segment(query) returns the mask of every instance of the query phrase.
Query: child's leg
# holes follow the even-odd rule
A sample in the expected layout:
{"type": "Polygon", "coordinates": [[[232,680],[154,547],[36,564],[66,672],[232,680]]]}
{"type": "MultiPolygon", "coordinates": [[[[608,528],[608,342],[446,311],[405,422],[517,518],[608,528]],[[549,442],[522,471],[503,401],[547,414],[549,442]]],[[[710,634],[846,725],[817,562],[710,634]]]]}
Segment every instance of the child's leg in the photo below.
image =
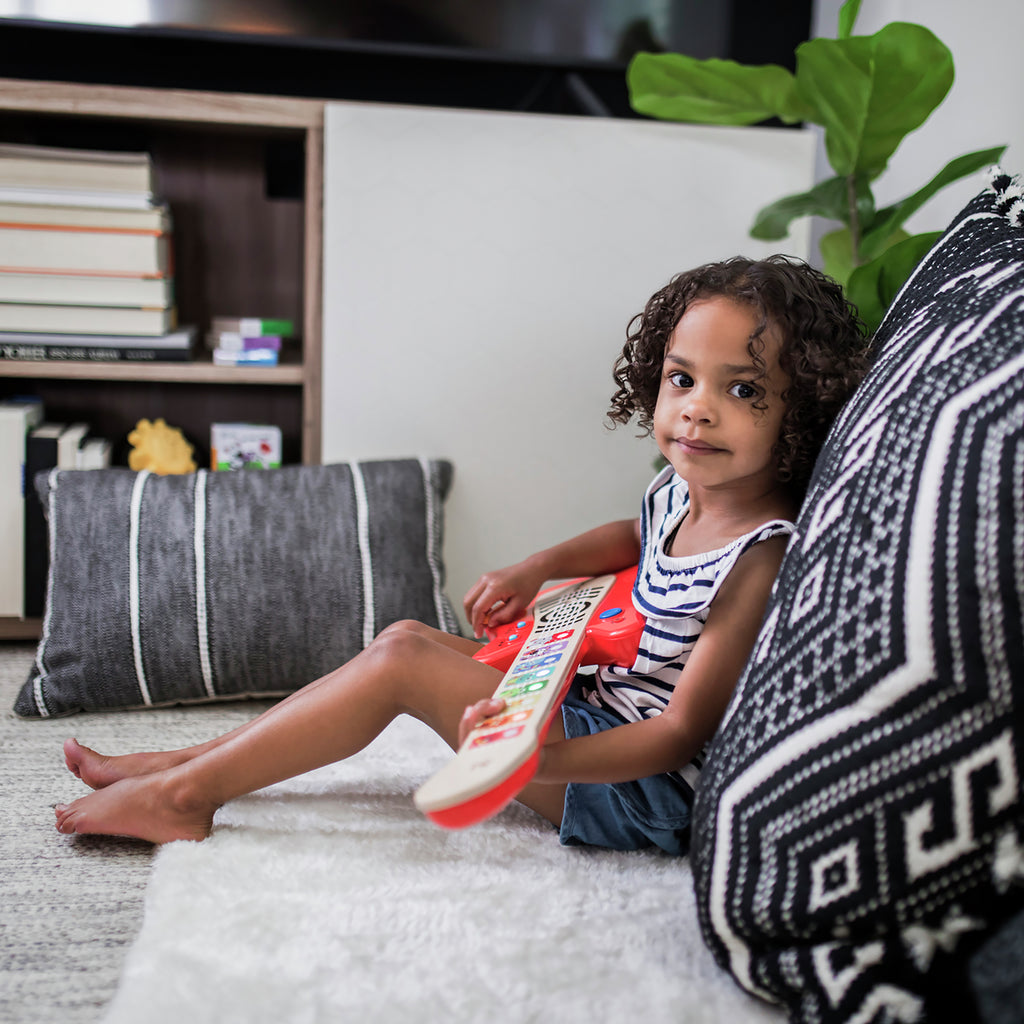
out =
{"type": "MultiPolygon", "coordinates": [[[[200,744],[176,750],[133,753],[124,755],[103,755],[71,739],[64,742],[65,762],[69,770],[93,789],[102,788],[124,778],[153,773],[182,763],[221,744],[253,726],[260,718],[256,718],[227,733],[200,744]]],[[[476,642],[444,632],[411,620],[405,620],[385,628],[374,642],[378,643],[391,639],[395,633],[413,632],[470,656],[480,648],[476,642]]],[[[332,673],[307,685],[276,704],[263,714],[275,713],[283,705],[302,697],[332,677],[332,673]]]]}
{"type": "MultiPolygon", "coordinates": [[[[125,778],[57,810],[57,826],[60,831],[130,835],[160,843],[181,838],[202,838],[210,832],[214,811],[229,799],[354,754],[372,740],[400,713],[408,713],[428,724],[453,747],[457,744],[458,726],[464,707],[492,693],[501,675],[446,643],[413,631],[394,631],[382,636],[351,662],[279,704],[249,724],[175,766],[133,778],[125,778]]],[[[560,787],[546,787],[535,808],[557,821],[560,817],[560,787]]]]}

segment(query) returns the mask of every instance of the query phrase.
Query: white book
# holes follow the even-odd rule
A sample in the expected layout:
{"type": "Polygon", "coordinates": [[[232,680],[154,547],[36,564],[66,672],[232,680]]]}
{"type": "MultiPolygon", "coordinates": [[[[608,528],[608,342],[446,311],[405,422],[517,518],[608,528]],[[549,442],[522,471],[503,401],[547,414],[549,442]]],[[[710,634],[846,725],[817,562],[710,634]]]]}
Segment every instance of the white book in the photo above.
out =
{"type": "Polygon", "coordinates": [[[85,423],[75,423],[66,427],[59,436],[57,444],[58,456],[57,469],[78,469],[79,450],[89,431],[89,425],[85,423]]]}
{"type": "Polygon", "coordinates": [[[166,308],[174,304],[173,278],[169,276],[139,276],[71,275],[56,273],[11,272],[0,269],[0,302],[31,304],[166,308]]]}
{"type": "Polygon", "coordinates": [[[83,335],[147,335],[164,336],[176,326],[176,307],[149,309],[127,307],[0,303],[0,331],[47,334],[68,333],[83,335]]]}
{"type": "Polygon", "coordinates": [[[73,188],[51,188],[35,186],[0,185],[0,202],[42,204],[59,206],[108,207],[113,209],[148,210],[154,205],[154,197],[151,191],[115,191],[99,189],[73,188]]]}
{"type": "Polygon", "coordinates": [[[92,469],[105,468],[111,465],[111,442],[104,438],[87,438],[81,444],[78,451],[77,469],[92,469]]]}
{"type": "Polygon", "coordinates": [[[70,274],[76,272],[126,274],[130,275],[163,274],[170,272],[170,235],[143,229],[115,229],[50,225],[0,225],[0,267],[12,270],[52,270],[70,274]]]}
{"type": "Polygon", "coordinates": [[[40,402],[0,401],[0,562],[4,568],[0,575],[0,617],[24,618],[25,488],[27,483],[25,475],[26,438],[30,429],[41,421],[43,408],[40,402]]]}
{"type": "Polygon", "coordinates": [[[138,191],[152,189],[153,179],[152,160],[147,152],[100,151],[16,144],[0,144],[0,182],[8,185],[37,187],[94,188],[113,191],[122,190],[138,191]]]}
{"type": "Polygon", "coordinates": [[[138,209],[103,206],[72,205],[62,206],[51,203],[13,202],[0,202],[0,224],[40,224],[151,230],[167,232],[171,229],[171,216],[167,204],[157,203],[148,208],[138,209]]]}

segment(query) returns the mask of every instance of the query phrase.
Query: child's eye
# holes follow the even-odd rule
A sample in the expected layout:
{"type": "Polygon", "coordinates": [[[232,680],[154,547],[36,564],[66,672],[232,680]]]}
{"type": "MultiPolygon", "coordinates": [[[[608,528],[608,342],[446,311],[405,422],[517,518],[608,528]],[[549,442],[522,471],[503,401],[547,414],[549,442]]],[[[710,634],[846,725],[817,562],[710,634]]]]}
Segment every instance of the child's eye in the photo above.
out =
{"type": "Polygon", "coordinates": [[[756,397],[760,394],[759,390],[753,385],[747,382],[738,382],[729,389],[729,393],[735,397],[746,400],[752,399],[756,397]]]}
{"type": "Polygon", "coordinates": [[[673,387],[685,389],[693,386],[693,380],[687,373],[680,371],[676,371],[669,374],[667,378],[673,387]]]}
{"type": "Polygon", "coordinates": [[[753,399],[759,395],[759,390],[753,385],[747,382],[736,382],[729,390],[729,393],[735,397],[745,400],[753,399]]]}

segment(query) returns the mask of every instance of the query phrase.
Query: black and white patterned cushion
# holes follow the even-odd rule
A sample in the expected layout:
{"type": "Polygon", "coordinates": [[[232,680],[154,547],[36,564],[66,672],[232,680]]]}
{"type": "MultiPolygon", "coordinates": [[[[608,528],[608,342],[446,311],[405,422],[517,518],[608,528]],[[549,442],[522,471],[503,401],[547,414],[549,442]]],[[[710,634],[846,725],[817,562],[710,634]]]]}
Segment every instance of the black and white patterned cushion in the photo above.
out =
{"type": "Polygon", "coordinates": [[[966,964],[972,951],[1024,905],[1024,807],[1020,776],[1024,754],[1024,243],[1022,191],[1014,180],[993,170],[990,186],[964,209],[906,284],[880,330],[877,362],[836,423],[821,456],[757,644],[715,741],[697,796],[692,853],[703,935],[718,959],[746,989],[784,1004],[799,1022],[961,1020],[950,1001],[966,984],[966,964]]]}
{"type": "Polygon", "coordinates": [[[250,696],[282,696],[353,658],[386,624],[408,617],[457,633],[458,624],[443,587],[442,541],[443,507],[452,479],[452,464],[442,460],[399,459],[320,466],[291,466],[267,471],[205,472],[171,477],[118,469],[40,473],[36,482],[47,515],[51,552],[46,608],[35,663],[14,707],[21,717],[46,717],[76,712],[192,703],[250,696]]]}

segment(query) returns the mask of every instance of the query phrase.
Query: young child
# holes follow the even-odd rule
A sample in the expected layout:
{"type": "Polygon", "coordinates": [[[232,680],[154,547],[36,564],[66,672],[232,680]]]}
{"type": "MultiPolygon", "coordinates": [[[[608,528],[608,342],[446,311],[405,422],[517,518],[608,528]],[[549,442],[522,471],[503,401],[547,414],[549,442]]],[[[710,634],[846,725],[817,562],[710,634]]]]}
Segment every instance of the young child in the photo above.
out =
{"type": "MultiPolygon", "coordinates": [[[[480,578],[465,597],[465,611],[476,635],[521,616],[546,580],[612,573],[640,563],[633,599],[647,620],[636,661],[630,668],[606,667],[579,677],[549,731],[536,778],[517,797],[559,828],[562,842],[628,849],[656,845],[675,855],[686,851],[691,801],[705,746],[717,728],[756,637],[815,458],[828,426],[864,372],[867,346],[860,323],[835,283],[801,262],[777,256],[760,262],[736,258],[678,275],[634,318],[615,371],[617,387],[609,417],[622,425],[636,416],[642,429],[652,433],[667,464],[645,494],[640,518],[609,523],[480,578]]],[[[471,728],[503,707],[492,695],[502,675],[472,658],[479,644],[410,621],[390,625],[357,657],[230,733],[188,749],[106,757],[69,739],[65,744],[66,765],[95,792],[55,809],[59,832],[131,835],[157,843],[208,836],[216,809],[230,799],[351,755],[364,747],[402,712],[428,724],[455,749],[471,728]]]]}

